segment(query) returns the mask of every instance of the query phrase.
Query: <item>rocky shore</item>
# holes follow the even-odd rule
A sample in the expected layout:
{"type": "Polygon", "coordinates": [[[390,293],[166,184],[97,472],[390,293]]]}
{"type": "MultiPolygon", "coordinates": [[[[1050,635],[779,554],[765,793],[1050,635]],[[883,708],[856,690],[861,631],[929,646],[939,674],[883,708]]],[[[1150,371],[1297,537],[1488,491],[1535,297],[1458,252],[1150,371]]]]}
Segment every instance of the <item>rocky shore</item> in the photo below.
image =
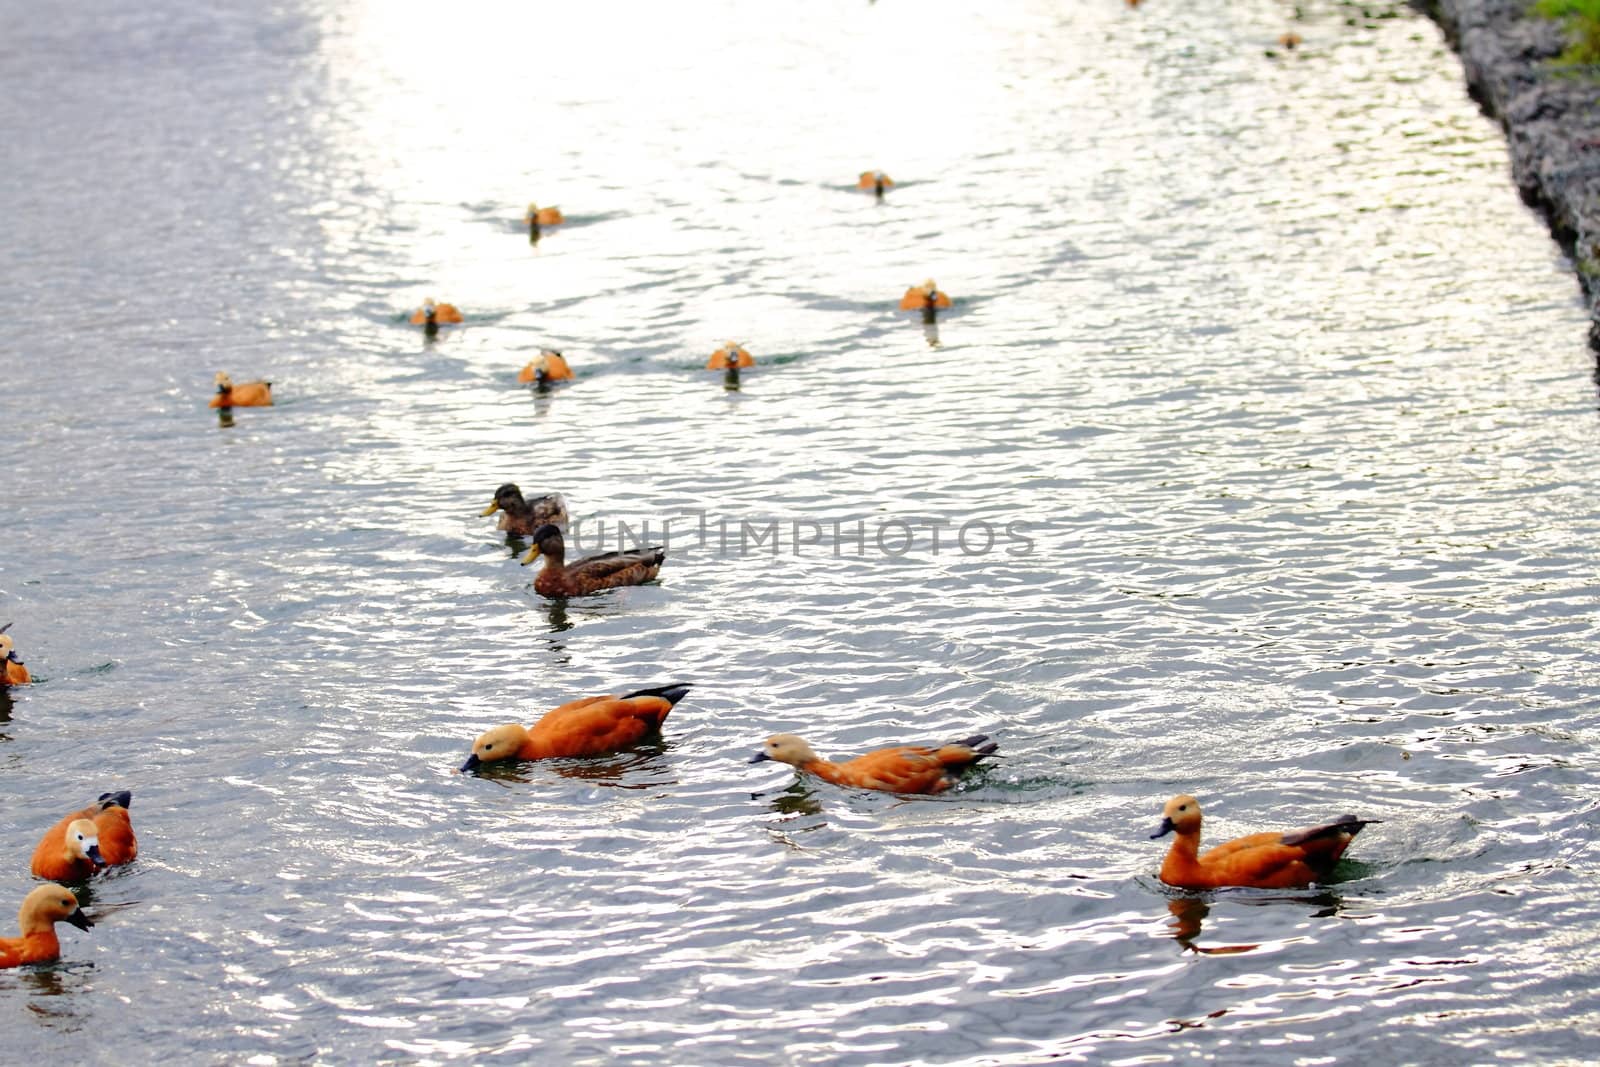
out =
{"type": "Polygon", "coordinates": [[[1463,62],[1469,93],[1506,128],[1514,177],[1525,200],[1545,213],[1554,235],[1572,255],[1591,314],[1590,343],[1600,350],[1600,70],[1575,71],[1552,63],[1567,43],[1562,24],[1530,13],[1532,0],[1427,0],[1421,5],[1444,29],[1463,62]]]}

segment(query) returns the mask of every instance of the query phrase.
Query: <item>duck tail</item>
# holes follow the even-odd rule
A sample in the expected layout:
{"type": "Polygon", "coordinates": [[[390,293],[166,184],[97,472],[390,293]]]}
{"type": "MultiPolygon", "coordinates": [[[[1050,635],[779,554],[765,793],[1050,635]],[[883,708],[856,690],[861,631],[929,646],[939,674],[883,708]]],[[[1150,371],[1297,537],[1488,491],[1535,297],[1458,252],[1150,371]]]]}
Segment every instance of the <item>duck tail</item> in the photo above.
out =
{"type": "Polygon", "coordinates": [[[120,807],[128,810],[131,806],[131,791],[123,790],[123,791],[103,793],[99,797],[97,802],[101,810],[106,810],[113,807],[120,807]]]}
{"type": "Polygon", "coordinates": [[[675,683],[668,685],[643,689],[626,694],[622,699],[629,699],[644,696],[655,696],[667,700],[669,704],[674,705],[684,697],[692,686],[692,683],[675,683]]]}
{"type": "Polygon", "coordinates": [[[985,735],[979,734],[952,742],[949,744],[965,747],[975,752],[971,762],[975,764],[984,758],[996,756],[998,749],[998,744],[985,735]]]}
{"type": "Polygon", "coordinates": [[[1347,814],[1330,823],[1286,834],[1281,837],[1281,843],[1287,845],[1304,845],[1321,839],[1346,835],[1352,838],[1367,825],[1382,821],[1375,819],[1360,819],[1353,815],[1347,814]]]}

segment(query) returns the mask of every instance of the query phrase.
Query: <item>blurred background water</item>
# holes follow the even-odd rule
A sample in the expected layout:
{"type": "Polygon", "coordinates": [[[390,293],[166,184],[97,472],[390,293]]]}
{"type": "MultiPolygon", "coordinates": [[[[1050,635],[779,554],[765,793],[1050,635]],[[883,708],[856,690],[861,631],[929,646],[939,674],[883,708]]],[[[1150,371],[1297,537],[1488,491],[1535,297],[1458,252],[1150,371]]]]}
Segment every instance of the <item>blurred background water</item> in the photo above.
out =
{"type": "Polygon", "coordinates": [[[38,684],[0,699],[0,899],[6,916],[31,885],[26,857],[47,824],[106,789],[132,788],[141,858],[92,884],[93,932],[65,931],[61,965],[0,973],[0,1029],[11,1062],[447,1062],[502,1057],[572,1063],[893,1063],[1470,1061],[1589,1059],[1600,1027],[1591,897],[1596,871],[1596,381],[1569,266],[1508,182],[1501,134],[1475,110],[1434,27],[1407,9],[1268,2],[1129,8],[1112,0],[659,5],[383,4],[345,0],[149,3],[8,7],[0,75],[11,331],[0,352],[5,468],[0,608],[38,684]],[[1328,890],[1182,900],[1157,883],[1159,806],[1178,790],[1201,796],[1211,839],[1354,813],[1376,818],[1328,890]],[[565,493],[588,535],[672,523],[660,584],[552,605],[481,510],[502,481],[565,493]],[[696,683],[654,747],[473,777],[453,774],[477,732],[577,697],[679,680],[696,683]],[[850,793],[743,761],[772,731],[802,731],[825,754],[988,731],[1007,757],[956,793],[926,801],[850,793]],[[274,380],[278,406],[220,422],[205,406],[215,371],[274,380]],[[579,379],[551,396],[516,388],[515,371],[544,345],[564,350],[579,379]],[[931,340],[897,297],[929,275],[956,298],[931,340]],[[460,305],[468,322],[429,345],[401,316],[428,295],[460,305]],[[744,340],[760,362],[734,392],[700,365],[726,339],[744,340]],[[519,221],[528,200],[561,206],[570,221],[531,246],[519,221]],[[881,205],[851,188],[873,166],[901,182],[881,205]],[[1291,26],[1307,44],[1270,57],[1291,26]]]}

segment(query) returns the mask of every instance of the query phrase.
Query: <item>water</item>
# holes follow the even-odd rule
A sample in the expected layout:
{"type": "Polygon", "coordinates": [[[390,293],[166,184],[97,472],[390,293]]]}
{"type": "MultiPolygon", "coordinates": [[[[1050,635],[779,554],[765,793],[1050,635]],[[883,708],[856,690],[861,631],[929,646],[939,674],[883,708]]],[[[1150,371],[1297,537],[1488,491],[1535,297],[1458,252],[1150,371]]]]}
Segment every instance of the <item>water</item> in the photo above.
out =
{"type": "Polygon", "coordinates": [[[141,858],[92,884],[93,932],[65,931],[61,965],[0,974],[0,1029],[8,1061],[405,1062],[738,1063],[1331,1062],[1592,1059],[1600,1026],[1593,941],[1597,410],[1593,360],[1569,267],[1509,184],[1501,134],[1472,107],[1434,27],[1409,12],[1348,26],[1345,6],[1307,4],[1302,53],[1269,59],[1286,10],[1268,2],[1130,11],[1116,3],[735,5],[525,10],[526,5],[153,4],[32,16],[13,3],[0,91],[11,147],[1,179],[12,331],[0,355],[6,479],[0,610],[39,681],[0,713],[0,902],[28,891],[27,855],[46,824],[105,789],[132,788],[141,858]],[[1157,884],[1159,807],[1178,790],[1201,796],[1210,840],[1354,812],[1375,819],[1328,890],[1183,900],[1157,884]],[[661,583],[551,606],[480,511],[502,481],[563,492],[587,528],[674,524],[661,583]],[[682,680],[696,683],[654,748],[476,777],[453,774],[477,732],[577,696],[682,680]],[[780,729],[840,756],[880,744],[990,731],[1007,758],[956,794],[927,801],[848,793],[743,760],[780,729]],[[279,404],[222,426],[204,406],[215,371],[274,380],[279,404]],[[515,388],[514,374],[542,345],[563,349],[580,379],[546,398],[515,388]],[[895,300],[929,275],[957,298],[933,345],[895,300]],[[469,324],[429,345],[399,318],[428,295],[460,304],[469,324]],[[734,393],[699,365],[731,337],[762,361],[734,393]],[[531,248],[517,221],[530,198],[572,219],[531,248]],[[901,181],[882,206],[848,188],[871,166],[901,181]],[[974,519],[996,531],[992,550],[963,553],[953,536],[974,519]]]}

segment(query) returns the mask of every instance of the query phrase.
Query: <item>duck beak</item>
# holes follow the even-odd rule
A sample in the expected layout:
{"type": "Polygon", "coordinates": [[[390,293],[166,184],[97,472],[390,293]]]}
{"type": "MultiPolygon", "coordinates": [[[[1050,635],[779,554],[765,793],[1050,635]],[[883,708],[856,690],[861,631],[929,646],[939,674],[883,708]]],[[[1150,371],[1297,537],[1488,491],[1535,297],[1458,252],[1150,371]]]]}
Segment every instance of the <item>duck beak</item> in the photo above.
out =
{"type": "Polygon", "coordinates": [[[479,767],[482,762],[474,752],[468,758],[460,768],[460,772],[464,773],[475,770],[479,767]]]}
{"type": "Polygon", "coordinates": [[[66,922],[81,930],[87,931],[94,925],[88,918],[80,908],[64,918],[66,922]]]}
{"type": "Polygon", "coordinates": [[[747,762],[753,764],[766,761],[770,761],[772,758],[764,749],[754,754],[747,762]]]}
{"type": "Polygon", "coordinates": [[[493,514],[500,509],[498,502],[494,502],[487,508],[480,513],[481,516],[488,516],[493,514]]]}
{"type": "Polygon", "coordinates": [[[525,566],[534,562],[540,556],[539,548],[535,544],[521,560],[521,564],[525,566]]]}
{"type": "Polygon", "coordinates": [[[107,862],[103,857],[97,844],[88,847],[86,854],[92,863],[97,868],[103,868],[107,866],[107,862]]]}
{"type": "Polygon", "coordinates": [[[14,650],[13,650],[8,653],[6,659],[8,662],[12,662],[20,664],[23,662],[14,650]]]}
{"type": "Polygon", "coordinates": [[[1164,817],[1160,825],[1156,831],[1150,835],[1150,839],[1158,839],[1175,830],[1175,826],[1170,818],[1164,817]]]}

